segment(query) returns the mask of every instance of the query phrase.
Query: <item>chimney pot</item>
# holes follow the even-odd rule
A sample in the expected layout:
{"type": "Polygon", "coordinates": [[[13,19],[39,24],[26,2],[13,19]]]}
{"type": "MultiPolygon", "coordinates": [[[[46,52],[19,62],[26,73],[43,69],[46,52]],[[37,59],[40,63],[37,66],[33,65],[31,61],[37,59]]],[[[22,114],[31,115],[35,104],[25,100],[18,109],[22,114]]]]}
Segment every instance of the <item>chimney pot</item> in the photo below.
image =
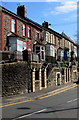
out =
{"type": "Polygon", "coordinates": [[[27,11],[24,5],[20,5],[22,6],[18,6],[17,11],[17,15],[21,16],[22,17],[27,17],[26,13],[27,15],[27,11]]]}
{"type": "Polygon", "coordinates": [[[42,24],[43,27],[49,28],[51,24],[47,23],[49,22],[44,21],[42,24]]]}

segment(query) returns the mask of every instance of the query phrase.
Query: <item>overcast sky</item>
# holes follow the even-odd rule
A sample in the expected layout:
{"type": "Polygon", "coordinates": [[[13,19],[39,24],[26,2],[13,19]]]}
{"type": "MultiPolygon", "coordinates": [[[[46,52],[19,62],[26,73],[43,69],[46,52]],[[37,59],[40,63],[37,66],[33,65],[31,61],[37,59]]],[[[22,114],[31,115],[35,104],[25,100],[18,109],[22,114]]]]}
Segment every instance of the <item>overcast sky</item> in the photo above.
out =
{"type": "Polygon", "coordinates": [[[37,0],[27,0],[27,2],[24,1],[26,0],[19,0],[19,3],[18,1],[17,3],[18,0],[15,1],[15,0],[13,0],[13,2],[9,2],[9,0],[7,0],[7,2],[4,0],[0,4],[3,6],[13,12],[16,13],[16,8],[17,10],[18,5],[25,5],[25,6],[27,9],[27,17],[31,19],[40,24],[42,24],[44,20],[45,21],[49,21],[47,22],[51,23],[51,28],[56,31],[60,33],[64,32],[63,31],[72,38],[76,40],[77,38],[75,36],[77,33],[77,0],[39,0],[41,1],[37,0]]]}

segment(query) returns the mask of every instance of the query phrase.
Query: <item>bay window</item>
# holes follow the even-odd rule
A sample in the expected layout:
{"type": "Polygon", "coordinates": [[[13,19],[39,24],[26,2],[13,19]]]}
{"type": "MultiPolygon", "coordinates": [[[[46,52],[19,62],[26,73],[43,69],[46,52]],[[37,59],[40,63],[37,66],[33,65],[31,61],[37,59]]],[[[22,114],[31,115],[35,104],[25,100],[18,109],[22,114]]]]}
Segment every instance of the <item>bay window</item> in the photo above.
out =
{"type": "Polygon", "coordinates": [[[40,60],[44,61],[45,59],[45,47],[37,45],[36,47],[35,45],[35,53],[38,54],[39,58],[39,60],[40,60]]]}

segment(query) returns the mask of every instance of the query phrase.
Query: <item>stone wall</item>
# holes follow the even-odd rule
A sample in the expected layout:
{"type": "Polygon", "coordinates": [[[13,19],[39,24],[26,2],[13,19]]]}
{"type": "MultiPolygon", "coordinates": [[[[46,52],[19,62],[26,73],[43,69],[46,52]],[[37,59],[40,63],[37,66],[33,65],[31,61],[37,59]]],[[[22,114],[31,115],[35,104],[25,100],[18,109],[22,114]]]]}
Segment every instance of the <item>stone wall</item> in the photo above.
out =
{"type": "Polygon", "coordinates": [[[2,95],[2,66],[0,64],[0,98],[2,95]]]}
{"type": "Polygon", "coordinates": [[[0,6],[0,49],[1,51],[2,39],[2,34],[1,36],[2,32],[2,20],[1,22],[2,16],[2,10],[0,6]]]}
{"type": "Polygon", "coordinates": [[[22,32],[23,27],[22,29],[23,25],[23,24],[19,19],[18,21],[18,26],[17,24],[18,28],[18,35],[22,37],[23,35],[23,30],[22,32]]]}
{"type": "Polygon", "coordinates": [[[59,73],[60,79],[59,77],[60,80],[59,81],[60,85],[65,84],[71,82],[75,82],[79,79],[78,78],[77,66],[72,66],[72,68],[71,69],[66,67],[59,67],[61,68],[57,67],[54,67],[50,73],[47,79],[47,87],[55,86],[58,85],[58,80],[57,77],[59,73]]]}
{"type": "Polygon", "coordinates": [[[25,62],[20,62],[16,63],[9,63],[2,65],[2,96],[8,96],[20,94],[29,92],[28,91],[28,89],[31,93],[31,82],[32,84],[31,79],[31,71],[30,67],[28,72],[28,64],[25,62]]]}
{"type": "Polygon", "coordinates": [[[75,65],[73,65],[71,69],[71,81],[73,81],[73,82],[78,80],[78,75],[77,66],[75,65]]]}
{"type": "MultiPolygon", "coordinates": [[[[12,16],[7,14],[6,12],[4,15],[4,42],[5,40],[4,44],[4,48],[7,52],[8,48],[8,41],[7,37],[11,32],[11,18],[12,16]]],[[[22,29],[23,25],[24,21],[23,23],[20,19],[16,18],[13,19],[16,19],[17,23],[17,33],[14,33],[19,35],[19,37],[23,37],[25,41],[27,34],[28,33],[26,33],[26,36],[24,38],[23,33],[23,29],[22,31],[23,27],[22,29]]],[[[31,26],[32,29],[31,30],[32,38],[28,38],[28,41],[33,43],[35,39],[35,31],[36,27],[35,30],[33,26],[31,26]]],[[[25,22],[26,27],[26,31],[27,32],[28,32],[27,29],[27,25],[25,22]]],[[[27,21],[26,20],[26,22],[27,22],[27,21]]],[[[23,40],[23,39],[22,38],[22,40],[23,40]]]]}
{"type": "Polygon", "coordinates": [[[54,67],[50,73],[48,77],[47,84],[48,87],[55,86],[56,86],[56,74],[59,73],[60,73],[60,69],[58,67],[54,67]]]}
{"type": "Polygon", "coordinates": [[[41,68],[39,68],[39,70],[37,74],[36,73],[35,66],[34,68],[32,64],[32,72],[30,66],[30,65],[25,62],[17,62],[15,63],[5,63],[7,64],[0,65],[0,70],[3,72],[0,72],[1,73],[3,73],[0,76],[0,85],[1,89],[0,94],[2,91],[2,96],[4,97],[5,96],[9,96],[14,95],[21,94],[29,92],[35,92],[39,90],[46,89],[44,88],[56,86],[68,83],[69,82],[73,82],[77,81],[78,77],[77,67],[76,66],[72,66],[71,70],[70,68],[62,67],[61,68],[57,67],[53,67],[53,68],[50,73],[48,77],[47,79],[47,77],[46,70],[47,72],[46,68],[43,72],[41,68]],[[36,76],[39,74],[39,75],[37,78],[36,76]]]}

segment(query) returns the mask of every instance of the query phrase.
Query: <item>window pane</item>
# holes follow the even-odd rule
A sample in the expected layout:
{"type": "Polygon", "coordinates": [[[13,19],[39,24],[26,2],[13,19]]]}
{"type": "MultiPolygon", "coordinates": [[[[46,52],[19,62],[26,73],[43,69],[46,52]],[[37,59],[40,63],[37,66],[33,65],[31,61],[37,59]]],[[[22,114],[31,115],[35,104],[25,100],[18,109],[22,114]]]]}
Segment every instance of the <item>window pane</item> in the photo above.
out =
{"type": "Polygon", "coordinates": [[[40,51],[40,47],[37,46],[36,49],[36,53],[39,53],[40,51]]]}
{"type": "Polygon", "coordinates": [[[23,51],[23,41],[17,40],[17,51],[23,51]]]}
{"type": "Polygon", "coordinates": [[[36,47],[36,50],[39,51],[40,51],[40,47],[36,47]]]}
{"type": "Polygon", "coordinates": [[[55,44],[56,46],[56,36],[54,36],[55,44]]]}
{"type": "Polygon", "coordinates": [[[24,42],[23,45],[23,50],[27,49],[26,48],[26,42],[24,42]]]}
{"type": "Polygon", "coordinates": [[[60,47],[60,39],[58,39],[58,44],[60,47]]]}
{"type": "Polygon", "coordinates": [[[28,37],[31,37],[31,29],[32,28],[28,27],[28,37]]]}
{"type": "Polygon", "coordinates": [[[26,34],[26,28],[24,23],[23,25],[23,36],[27,35],[26,34]]]}
{"type": "Polygon", "coordinates": [[[39,33],[40,32],[36,31],[36,40],[40,39],[39,38],[39,33]]]}
{"type": "Polygon", "coordinates": [[[44,51],[41,51],[41,56],[43,60],[44,58],[44,51]]]}
{"type": "Polygon", "coordinates": [[[49,37],[47,32],[46,35],[46,40],[48,43],[48,37],[49,37]]]}
{"type": "Polygon", "coordinates": [[[12,31],[12,32],[16,32],[16,20],[14,19],[12,19],[12,29],[11,27],[12,31]]]}

